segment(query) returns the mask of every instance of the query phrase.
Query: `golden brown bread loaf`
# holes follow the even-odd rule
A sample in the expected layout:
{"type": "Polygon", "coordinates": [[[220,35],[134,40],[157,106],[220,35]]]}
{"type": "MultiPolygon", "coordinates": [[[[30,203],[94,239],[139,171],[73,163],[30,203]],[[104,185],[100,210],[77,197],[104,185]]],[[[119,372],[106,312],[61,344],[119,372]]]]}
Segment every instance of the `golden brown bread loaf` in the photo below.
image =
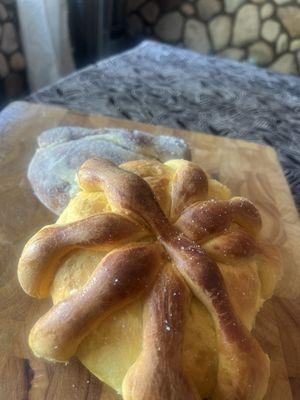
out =
{"type": "Polygon", "coordinates": [[[182,160],[172,160],[162,164],[156,161],[141,160],[129,162],[118,167],[105,159],[92,159],[83,164],[78,173],[78,180],[82,191],[72,200],[54,225],[45,227],[29,240],[24,249],[18,267],[19,280],[25,292],[34,297],[43,298],[51,294],[54,305],[32,328],[28,342],[36,355],[52,361],[66,361],[75,354],[100,379],[122,394],[124,400],[197,400],[206,398],[216,400],[262,400],[267,388],[269,376],[269,359],[251,333],[257,312],[265,300],[270,297],[280,276],[280,260],[278,251],[260,240],[261,219],[258,210],[249,200],[239,197],[232,198],[229,189],[211,178],[196,164],[182,160]]]}

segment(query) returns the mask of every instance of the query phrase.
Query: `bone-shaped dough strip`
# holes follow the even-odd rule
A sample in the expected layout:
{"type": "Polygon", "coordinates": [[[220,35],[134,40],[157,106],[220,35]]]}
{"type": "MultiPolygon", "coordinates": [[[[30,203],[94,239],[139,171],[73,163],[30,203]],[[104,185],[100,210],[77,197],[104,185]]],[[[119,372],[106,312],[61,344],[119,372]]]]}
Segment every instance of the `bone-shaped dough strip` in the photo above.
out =
{"type": "Polygon", "coordinates": [[[194,389],[192,384],[186,377],[182,367],[182,348],[186,317],[188,311],[189,301],[189,291],[186,285],[179,276],[169,269],[165,269],[158,278],[144,306],[143,329],[143,348],[141,353],[137,360],[129,370],[123,382],[122,391],[124,400],[150,400],[157,399],[180,400],[197,400],[199,397],[194,389]]]}
{"type": "Polygon", "coordinates": [[[82,220],[63,225],[51,225],[42,229],[31,238],[24,248],[18,266],[18,277],[23,290],[28,294],[34,297],[44,298],[49,295],[50,288],[61,259],[68,253],[77,248],[94,248],[101,251],[107,251],[117,246],[131,241],[135,241],[145,235],[145,229],[133,221],[121,215],[110,213],[105,213],[92,216],[82,220]]]}
{"type": "Polygon", "coordinates": [[[176,226],[190,238],[195,241],[200,242],[207,240],[211,237],[222,232],[229,227],[232,222],[236,222],[248,232],[251,234],[256,234],[261,228],[261,223],[262,225],[260,214],[252,202],[247,199],[240,197],[235,197],[230,200],[210,200],[197,203],[185,210],[176,222],[176,226]]]}
{"type": "Polygon", "coordinates": [[[111,252],[104,258],[81,290],[55,305],[43,316],[39,319],[32,329],[29,338],[30,346],[36,355],[50,360],[65,361],[75,354],[80,343],[99,323],[112,313],[133,301],[152,285],[160,267],[164,261],[163,251],[160,245],[156,243],[150,244],[140,244],[132,245],[111,252]]]}
{"type": "Polygon", "coordinates": [[[223,262],[228,263],[238,262],[244,259],[249,258],[260,252],[260,249],[256,243],[252,236],[251,236],[242,230],[240,228],[239,230],[225,233],[210,240],[202,245],[202,247],[207,253],[211,257],[215,260],[219,262],[223,262]]]}
{"type": "Polygon", "coordinates": [[[171,197],[172,201],[171,212],[171,219],[172,221],[178,217],[183,210],[183,209],[200,200],[204,200],[208,193],[208,180],[204,171],[197,165],[191,162],[184,160],[172,160],[165,163],[168,167],[175,168],[175,173],[171,182],[171,197]]]}

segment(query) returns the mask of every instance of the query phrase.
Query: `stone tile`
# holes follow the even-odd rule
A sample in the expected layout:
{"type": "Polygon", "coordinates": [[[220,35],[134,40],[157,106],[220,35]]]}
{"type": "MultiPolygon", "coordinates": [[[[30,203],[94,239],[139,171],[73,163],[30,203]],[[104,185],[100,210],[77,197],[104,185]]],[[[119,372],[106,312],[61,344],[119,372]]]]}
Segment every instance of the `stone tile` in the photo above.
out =
{"type": "Polygon", "coordinates": [[[127,19],[127,30],[129,35],[132,36],[140,35],[143,31],[144,24],[143,23],[142,19],[136,14],[131,14],[127,19]]]}
{"type": "Polygon", "coordinates": [[[205,25],[199,21],[195,19],[189,19],[185,25],[184,38],[184,44],[189,48],[202,53],[207,53],[211,48],[205,25]]]}
{"type": "Polygon", "coordinates": [[[295,58],[293,54],[287,53],[278,58],[269,68],[274,71],[276,72],[280,72],[290,74],[297,74],[297,66],[295,58]]]}
{"type": "Polygon", "coordinates": [[[8,15],[7,11],[4,5],[0,3],[0,21],[5,21],[7,19],[8,15]]]}
{"type": "Polygon", "coordinates": [[[179,8],[182,2],[182,0],[159,0],[160,7],[163,12],[169,12],[179,8]]]}
{"type": "Polygon", "coordinates": [[[145,20],[147,22],[151,24],[156,22],[157,19],[160,12],[159,8],[157,4],[151,1],[149,2],[147,2],[141,9],[141,14],[145,20]]]}
{"type": "Polygon", "coordinates": [[[238,11],[235,22],[234,26],[233,41],[234,45],[240,46],[246,44],[251,43],[257,39],[258,39],[259,33],[260,24],[257,5],[250,4],[246,4],[238,11]]]}
{"type": "Polygon", "coordinates": [[[10,58],[10,59],[9,63],[13,70],[17,71],[21,71],[25,69],[25,60],[23,56],[20,52],[15,52],[10,58]]]}
{"type": "Polygon", "coordinates": [[[218,0],[198,0],[196,4],[198,12],[201,18],[205,21],[209,20],[212,17],[218,13],[219,13],[222,7],[221,2],[218,0]]]}
{"type": "Polygon", "coordinates": [[[209,26],[209,30],[214,50],[218,51],[224,49],[228,44],[230,39],[231,29],[231,19],[229,16],[223,15],[219,15],[221,16],[217,16],[210,22],[209,26]]]}
{"type": "Polygon", "coordinates": [[[287,34],[285,33],[281,33],[278,38],[276,44],[276,52],[279,54],[287,51],[289,46],[289,39],[287,34]]]}
{"type": "Polygon", "coordinates": [[[268,18],[272,16],[274,12],[274,8],[273,4],[269,3],[265,3],[267,4],[263,5],[260,11],[260,15],[262,19],[264,19],[268,18]]]}
{"type": "Polygon", "coordinates": [[[186,16],[190,16],[194,15],[195,11],[194,5],[191,3],[183,3],[181,7],[181,10],[186,16]]]}
{"type": "Polygon", "coordinates": [[[288,6],[284,7],[280,7],[277,12],[278,16],[284,26],[292,37],[295,37],[300,36],[300,7],[296,6],[288,6]]]}
{"type": "Polygon", "coordinates": [[[300,39],[295,39],[291,41],[290,46],[290,51],[295,51],[300,50],[300,39]]]}
{"type": "Polygon", "coordinates": [[[270,63],[273,59],[273,51],[271,46],[265,42],[261,41],[259,41],[249,47],[249,58],[253,60],[259,65],[264,65],[270,63]]]}
{"type": "Polygon", "coordinates": [[[225,10],[227,13],[231,13],[235,12],[240,5],[244,2],[246,1],[244,0],[225,0],[225,10]]]}
{"type": "Polygon", "coordinates": [[[183,25],[183,17],[178,11],[174,11],[166,14],[161,17],[156,25],[154,29],[156,35],[161,39],[167,41],[176,41],[180,39],[183,25]]]}
{"type": "Polygon", "coordinates": [[[277,21],[273,20],[268,20],[264,22],[262,26],[262,30],[261,34],[263,38],[264,39],[270,42],[274,42],[277,38],[280,32],[280,25],[277,21]]]}
{"type": "Polygon", "coordinates": [[[16,50],[17,50],[18,46],[17,37],[15,28],[13,24],[9,22],[8,22],[3,25],[2,32],[1,46],[0,46],[2,51],[7,54],[10,54],[16,50]]]}
{"type": "Polygon", "coordinates": [[[244,49],[236,48],[228,48],[218,54],[220,56],[226,58],[230,58],[238,61],[242,60],[245,56],[246,53],[244,49]]]}
{"type": "Polygon", "coordinates": [[[0,53],[0,78],[4,78],[8,75],[9,71],[8,65],[6,59],[3,54],[0,53]]]}

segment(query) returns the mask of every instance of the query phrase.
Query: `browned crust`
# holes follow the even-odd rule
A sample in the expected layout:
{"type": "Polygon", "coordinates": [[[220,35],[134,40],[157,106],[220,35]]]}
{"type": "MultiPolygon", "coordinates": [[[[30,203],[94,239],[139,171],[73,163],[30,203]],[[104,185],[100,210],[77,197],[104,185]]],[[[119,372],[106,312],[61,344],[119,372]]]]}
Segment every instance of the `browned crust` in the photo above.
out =
{"type": "Polygon", "coordinates": [[[75,354],[79,344],[102,320],[115,311],[123,307],[141,295],[145,290],[150,289],[164,258],[161,247],[157,244],[130,244],[132,245],[111,252],[103,259],[83,288],[73,295],[52,307],[44,316],[39,319],[31,331],[29,341],[32,349],[37,356],[52,360],[66,361],[75,354]]]}
{"type": "MultiPolygon", "coordinates": [[[[172,216],[189,206],[178,220],[176,226],[172,225],[163,212],[151,188],[142,178],[131,172],[122,170],[110,162],[102,159],[93,159],[84,163],[78,174],[81,187],[88,191],[104,191],[111,208],[126,215],[133,225],[128,229],[133,236],[143,229],[133,221],[137,220],[145,224],[166,250],[176,269],[161,275],[145,307],[143,352],[124,381],[125,400],[151,400],[157,397],[166,400],[197,399],[192,386],[187,380],[181,368],[181,346],[185,315],[188,302],[186,295],[177,301],[168,296],[175,287],[181,287],[182,293],[186,292],[185,285],[176,274],[180,275],[197,298],[206,306],[214,321],[218,343],[219,356],[218,381],[213,400],[261,400],[266,390],[269,373],[269,363],[267,357],[236,315],[229,298],[219,267],[196,241],[204,241],[208,252],[218,258],[238,259],[252,256],[258,251],[265,257],[265,253],[256,245],[254,238],[261,226],[261,219],[258,211],[249,200],[235,197],[229,201],[214,201],[191,204],[204,198],[207,193],[207,178],[204,172],[191,163],[185,162],[177,169],[172,181],[172,216]],[[171,322],[176,334],[169,336],[162,328],[164,319],[171,322]],[[235,231],[229,229],[232,221],[241,227],[235,231]],[[207,241],[211,235],[220,234],[225,230],[224,234],[211,241],[207,241]],[[162,353],[157,351],[157,343],[163,349],[162,353]],[[193,217],[197,218],[197,225],[191,221],[193,217]],[[155,383],[161,388],[162,392],[158,392],[155,383]],[[205,228],[199,232],[198,224],[205,228]],[[174,310],[174,318],[170,314],[170,309],[174,310]]],[[[64,360],[74,354],[80,341],[107,315],[137,297],[155,278],[162,261],[160,245],[142,245],[145,258],[141,269],[137,269],[136,254],[137,245],[130,245],[125,249],[110,253],[96,270],[82,291],[53,307],[36,325],[31,333],[30,342],[36,353],[44,357],[64,360]],[[112,286],[112,279],[116,276],[124,283],[124,287],[112,286]],[[65,323],[61,323],[67,315],[65,323]]],[[[49,284],[48,273],[53,278],[55,270],[51,263],[69,246],[74,244],[64,237],[62,245],[44,242],[45,249],[41,246],[42,255],[50,251],[51,257],[45,261],[46,284],[38,274],[28,275],[28,285],[34,293],[43,294],[48,290],[35,289],[49,284]]],[[[100,237],[99,242],[108,244],[107,233],[100,237]]],[[[30,256],[29,261],[23,258],[24,268],[30,269],[30,256]]],[[[91,238],[87,243],[96,246],[91,238]]],[[[115,239],[114,246],[120,243],[115,239]]],[[[33,252],[32,261],[37,255],[33,252]]]]}
{"type": "Polygon", "coordinates": [[[121,169],[111,162],[103,159],[92,159],[85,162],[80,169],[78,173],[79,182],[82,188],[88,191],[96,191],[103,190],[105,193],[110,204],[114,208],[132,216],[137,216],[144,221],[157,233],[157,225],[168,227],[169,223],[165,215],[162,211],[149,185],[140,177],[130,172],[121,169]]]}
{"type": "Polygon", "coordinates": [[[176,222],[176,226],[191,239],[196,241],[201,242],[216,234],[218,234],[228,228],[232,220],[232,218],[228,201],[223,201],[210,200],[202,202],[198,202],[185,210],[180,216],[176,222]]]}
{"type": "Polygon", "coordinates": [[[190,162],[185,162],[182,167],[177,170],[172,180],[171,199],[172,197],[171,216],[172,221],[178,217],[183,210],[183,209],[200,200],[204,200],[207,195],[208,191],[208,182],[207,177],[203,170],[198,166],[190,162]]]}
{"type": "Polygon", "coordinates": [[[200,400],[192,384],[188,379],[183,370],[182,365],[182,348],[186,317],[189,305],[189,292],[185,284],[177,274],[170,270],[164,270],[160,275],[144,307],[143,330],[143,347],[142,352],[135,363],[128,372],[123,382],[122,392],[124,400],[130,400],[134,399],[145,400],[161,399],[176,400],[200,400]]]}
{"type": "Polygon", "coordinates": [[[176,226],[190,238],[198,242],[204,241],[215,235],[220,233],[229,228],[230,224],[234,222],[238,224],[251,234],[256,234],[261,228],[261,218],[257,209],[250,200],[240,197],[235,197],[228,201],[220,200],[219,201],[211,200],[197,203],[185,210],[181,215],[176,222],[176,226]]]}
{"type": "Polygon", "coordinates": [[[195,296],[201,300],[213,315],[215,322],[223,331],[228,341],[235,341],[243,338],[243,331],[239,322],[233,311],[225,286],[222,275],[216,263],[208,257],[207,253],[197,244],[182,234],[181,232],[171,228],[166,235],[161,234],[161,241],[179,271],[185,279],[195,296]]]}
{"type": "Polygon", "coordinates": [[[236,262],[244,260],[244,259],[253,257],[260,250],[252,236],[240,229],[239,230],[225,233],[209,241],[202,245],[203,249],[207,252],[207,254],[215,260],[221,262],[236,262]]]}
{"type": "MultiPolygon", "coordinates": [[[[220,358],[218,386],[216,392],[224,393],[224,384],[229,385],[226,389],[230,394],[230,399],[247,399],[249,390],[248,386],[253,380],[255,383],[252,399],[260,399],[264,393],[269,374],[269,368],[267,359],[255,340],[249,333],[235,314],[232,306],[220,271],[216,263],[210,259],[203,249],[170,224],[159,208],[158,204],[148,187],[142,183],[142,179],[136,176],[127,179],[122,171],[111,164],[107,165],[101,161],[88,166],[84,173],[93,174],[93,180],[99,184],[97,188],[106,188],[109,182],[112,187],[107,193],[109,200],[113,200],[116,205],[134,212],[143,217],[157,235],[159,240],[163,244],[172,260],[186,281],[196,297],[208,308],[214,320],[219,344],[220,358]],[[244,382],[238,380],[235,372],[237,368],[243,369],[244,382]],[[259,376],[253,368],[256,361],[261,363],[261,370],[259,376]],[[222,368],[224,369],[229,368],[226,378],[222,375],[222,368]],[[125,190],[125,195],[120,195],[121,189],[125,190]],[[122,184],[122,188],[114,186],[122,184]],[[122,182],[121,176],[127,183],[122,182]],[[230,373],[230,364],[233,369],[230,373]]],[[[260,228],[261,224],[260,216],[254,205],[245,199],[235,198],[227,204],[228,210],[233,220],[252,233],[256,233],[260,228]]],[[[184,186],[184,182],[177,184],[179,188],[184,186]]],[[[178,176],[183,176],[177,171],[178,176]]]]}
{"type": "Polygon", "coordinates": [[[121,215],[109,213],[95,215],[79,221],[63,225],[52,225],[44,228],[34,235],[26,245],[19,260],[18,271],[18,275],[19,281],[24,291],[31,296],[41,298],[47,297],[61,259],[68,253],[77,248],[95,248],[98,250],[107,251],[119,245],[132,241],[137,240],[145,234],[145,230],[135,222],[121,215]]]}
{"type": "Polygon", "coordinates": [[[234,197],[229,201],[233,220],[244,228],[250,233],[254,235],[260,231],[262,224],[262,220],[259,211],[251,201],[245,198],[241,197],[234,197]]]}
{"type": "Polygon", "coordinates": [[[171,197],[169,192],[170,181],[170,177],[172,174],[171,168],[159,162],[151,160],[140,160],[136,161],[131,161],[120,165],[120,168],[132,172],[136,174],[142,178],[149,184],[154,195],[165,215],[169,215],[171,206],[171,197]]]}
{"type": "Polygon", "coordinates": [[[213,399],[224,400],[261,400],[266,392],[269,376],[269,360],[256,341],[247,330],[236,315],[231,304],[221,273],[216,263],[210,259],[201,247],[177,231],[173,230],[173,235],[169,233],[166,239],[162,238],[162,242],[174,263],[194,294],[208,309],[215,323],[218,344],[219,356],[218,376],[217,385],[213,399]]]}

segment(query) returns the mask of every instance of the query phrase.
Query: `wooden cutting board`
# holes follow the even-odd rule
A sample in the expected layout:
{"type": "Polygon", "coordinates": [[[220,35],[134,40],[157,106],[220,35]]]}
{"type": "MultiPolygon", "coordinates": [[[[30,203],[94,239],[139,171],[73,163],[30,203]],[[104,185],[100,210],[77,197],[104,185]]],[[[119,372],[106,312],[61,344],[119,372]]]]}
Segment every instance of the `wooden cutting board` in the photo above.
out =
{"type": "Polygon", "coordinates": [[[117,400],[117,396],[93,377],[74,359],[67,365],[52,365],[32,356],[27,344],[28,332],[34,321],[49,308],[49,303],[31,299],[23,293],[18,284],[16,276],[17,262],[22,248],[27,239],[41,227],[54,221],[55,217],[34,197],[26,177],[27,166],[36,148],[36,137],[45,129],[65,125],[76,125],[90,127],[121,127],[181,137],[189,141],[193,154],[193,160],[230,187],[234,194],[246,196],[256,203],[262,214],[264,222],[264,234],[281,249],[284,263],[284,276],[273,298],[266,303],[257,318],[255,334],[271,359],[271,378],[266,400],[300,400],[300,225],[296,208],[274,150],[270,147],[249,142],[143,124],[131,121],[115,119],[100,115],[89,115],[54,107],[18,102],[12,104],[1,113],[0,120],[0,340],[0,399],[15,400],[61,400],[117,400]]]}

